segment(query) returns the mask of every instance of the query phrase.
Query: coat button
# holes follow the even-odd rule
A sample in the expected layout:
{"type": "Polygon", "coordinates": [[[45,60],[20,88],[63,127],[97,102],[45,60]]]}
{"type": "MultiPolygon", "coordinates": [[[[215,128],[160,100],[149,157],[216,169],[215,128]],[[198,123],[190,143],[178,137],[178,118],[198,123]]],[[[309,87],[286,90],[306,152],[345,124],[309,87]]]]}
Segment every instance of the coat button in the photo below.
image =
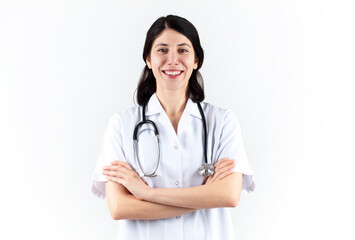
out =
{"type": "Polygon", "coordinates": [[[174,149],[178,149],[178,146],[176,145],[175,144],[174,149]]]}
{"type": "Polygon", "coordinates": [[[175,184],[178,185],[179,185],[179,181],[176,181],[175,184]]]}

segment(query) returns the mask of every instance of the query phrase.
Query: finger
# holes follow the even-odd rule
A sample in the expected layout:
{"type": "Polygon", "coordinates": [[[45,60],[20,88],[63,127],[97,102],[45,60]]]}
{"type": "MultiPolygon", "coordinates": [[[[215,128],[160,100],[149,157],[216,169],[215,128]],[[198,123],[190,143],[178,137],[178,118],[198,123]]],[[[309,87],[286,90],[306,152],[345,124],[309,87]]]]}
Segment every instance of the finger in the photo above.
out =
{"type": "Polygon", "coordinates": [[[130,166],[127,162],[123,161],[115,160],[116,161],[112,161],[111,164],[110,162],[111,166],[113,165],[122,166],[130,166]]]}
{"type": "Polygon", "coordinates": [[[223,158],[217,161],[217,164],[216,162],[214,166],[217,166],[221,163],[229,159],[226,157],[224,158],[223,158]]]}
{"type": "Polygon", "coordinates": [[[114,177],[118,176],[118,175],[117,171],[111,171],[105,170],[101,172],[103,173],[102,174],[106,176],[114,177]]]}
{"type": "Polygon", "coordinates": [[[233,173],[232,172],[233,167],[234,169],[234,165],[235,164],[226,166],[223,168],[219,170],[218,175],[217,173],[213,180],[215,181],[223,179],[226,175],[227,174],[233,173]]]}
{"type": "Polygon", "coordinates": [[[106,176],[106,179],[110,181],[118,183],[123,184],[123,179],[115,177],[106,176]]]}
{"type": "Polygon", "coordinates": [[[111,166],[106,166],[101,169],[105,170],[115,170],[119,167],[116,165],[109,165],[111,166]]]}
{"type": "Polygon", "coordinates": [[[107,165],[102,168],[102,169],[106,169],[111,167],[114,166],[118,165],[119,161],[117,160],[110,162],[110,165],[107,165]]]}
{"type": "Polygon", "coordinates": [[[110,166],[103,166],[102,169],[107,169],[111,167],[113,165],[108,165],[110,166]]]}
{"type": "Polygon", "coordinates": [[[217,168],[217,173],[222,173],[226,171],[232,170],[234,168],[235,164],[234,162],[231,163],[222,167],[218,169],[217,168]]]}
{"type": "Polygon", "coordinates": [[[236,162],[232,159],[233,160],[226,160],[222,162],[215,166],[215,171],[217,171],[222,168],[226,166],[231,165],[235,163],[236,162]]]}
{"type": "Polygon", "coordinates": [[[222,173],[220,176],[219,175],[215,181],[217,181],[221,180],[230,175],[234,172],[231,171],[229,171],[222,173]]]}
{"type": "Polygon", "coordinates": [[[231,162],[234,162],[234,159],[233,159],[224,158],[220,160],[213,166],[217,167],[231,162]]]}
{"type": "Polygon", "coordinates": [[[106,179],[113,182],[117,182],[118,178],[110,176],[106,176],[106,179]]]}
{"type": "MultiPolygon", "coordinates": [[[[139,175],[128,163],[124,162],[119,162],[121,163],[116,163],[119,165],[112,166],[112,170],[113,168],[114,170],[124,172],[128,177],[128,175],[131,176],[140,177],[139,175]]],[[[107,169],[105,170],[110,170],[108,169],[107,169]]]]}
{"type": "Polygon", "coordinates": [[[132,171],[129,170],[123,167],[116,166],[115,169],[111,170],[103,170],[102,173],[107,176],[120,176],[133,175],[132,171]]]}
{"type": "Polygon", "coordinates": [[[212,180],[213,181],[217,180],[219,176],[225,172],[231,171],[234,167],[235,165],[233,161],[232,163],[231,163],[216,170],[215,169],[215,173],[212,180]]]}
{"type": "Polygon", "coordinates": [[[221,162],[218,162],[218,164],[215,164],[214,168],[218,170],[219,168],[224,167],[224,166],[229,164],[233,162],[233,160],[225,160],[221,162]]]}
{"type": "Polygon", "coordinates": [[[121,161],[115,161],[111,163],[113,163],[113,164],[124,167],[130,170],[134,170],[133,169],[127,162],[121,161]]]}
{"type": "Polygon", "coordinates": [[[113,161],[109,164],[114,165],[121,165],[127,162],[124,161],[116,160],[114,161],[113,161]]]}
{"type": "Polygon", "coordinates": [[[211,176],[211,180],[209,181],[214,182],[215,180],[219,175],[220,174],[216,172],[211,176]]]}

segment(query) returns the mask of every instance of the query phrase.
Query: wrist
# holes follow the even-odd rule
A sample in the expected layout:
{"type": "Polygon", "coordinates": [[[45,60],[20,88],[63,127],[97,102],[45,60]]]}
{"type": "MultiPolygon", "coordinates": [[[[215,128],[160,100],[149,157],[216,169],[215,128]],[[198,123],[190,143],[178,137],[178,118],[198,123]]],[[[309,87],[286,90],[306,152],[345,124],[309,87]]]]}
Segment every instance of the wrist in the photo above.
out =
{"type": "Polygon", "coordinates": [[[149,201],[149,200],[151,197],[153,193],[152,193],[154,189],[154,188],[151,187],[147,185],[147,186],[144,192],[143,200],[149,201]]]}

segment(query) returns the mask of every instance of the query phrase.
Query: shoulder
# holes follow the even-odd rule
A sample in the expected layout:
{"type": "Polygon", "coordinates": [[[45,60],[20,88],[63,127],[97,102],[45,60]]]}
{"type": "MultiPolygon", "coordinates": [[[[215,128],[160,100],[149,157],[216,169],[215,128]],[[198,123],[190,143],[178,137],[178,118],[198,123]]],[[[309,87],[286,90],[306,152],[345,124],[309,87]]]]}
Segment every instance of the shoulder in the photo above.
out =
{"type": "Polygon", "coordinates": [[[113,113],[109,119],[109,124],[115,126],[123,125],[127,125],[129,123],[135,123],[140,117],[140,108],[137,104],[137,106],[133,106],[129,108],[124,109],[120,111],[113,113]]]}
{"type": "Polygon", "coordinates": [[[236,115],[233,110],[227,108],[223,108],[212,104],[207,102],[202,102],[201,105],[205,114],[207,119],[212,120],[213,120],[219,123],[238,122],[237,116],[236,115]]]}

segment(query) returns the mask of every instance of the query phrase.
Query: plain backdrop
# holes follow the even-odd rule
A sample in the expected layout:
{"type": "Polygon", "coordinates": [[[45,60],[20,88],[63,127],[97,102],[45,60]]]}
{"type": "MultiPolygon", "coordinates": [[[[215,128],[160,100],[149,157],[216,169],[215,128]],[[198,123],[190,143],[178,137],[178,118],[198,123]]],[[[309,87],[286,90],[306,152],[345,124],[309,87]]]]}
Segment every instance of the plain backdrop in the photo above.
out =
{"type": "Polygon", "coordinates": [[[239,206],[232,211],[237,240],[300,239],[354,239],[354,163],[355,129],[354,98],[355,62],[354,5],[349,1],[294,0],[176,1],[163,0],[129,1],[108,0],[86,1],[73,0],[21,1],[0,0],[0,202],[0,239],[54,240],[65,239],[115,239],[118,224],[110,217],[106,201],[96,198],[91,192],[91,178],[101,141],[109,119],[112,114],[134,105],[133,96],[143,66],[142,51],[147,30],[158,17],[174,14],[187,18],[199,31],[202,46],[205,51],[205,61],[201,70],[205,81],[206,101],[234,111],[240,120],[246,151],[255,174],[256,190],[250,194],[243,192],[239,206]]]}

